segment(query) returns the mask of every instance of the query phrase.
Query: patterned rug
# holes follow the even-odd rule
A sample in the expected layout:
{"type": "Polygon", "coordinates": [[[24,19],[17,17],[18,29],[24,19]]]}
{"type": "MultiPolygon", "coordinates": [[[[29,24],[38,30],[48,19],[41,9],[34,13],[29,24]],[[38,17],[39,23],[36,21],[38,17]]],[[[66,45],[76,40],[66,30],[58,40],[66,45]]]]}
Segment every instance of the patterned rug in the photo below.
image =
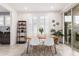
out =
{"type": "Polygon", "coordinates": [[[55,54],[55,50],[54,46],[31,46],[28,48],[28,52],[26,52],[26,56],[54,56],[55,54]]]}

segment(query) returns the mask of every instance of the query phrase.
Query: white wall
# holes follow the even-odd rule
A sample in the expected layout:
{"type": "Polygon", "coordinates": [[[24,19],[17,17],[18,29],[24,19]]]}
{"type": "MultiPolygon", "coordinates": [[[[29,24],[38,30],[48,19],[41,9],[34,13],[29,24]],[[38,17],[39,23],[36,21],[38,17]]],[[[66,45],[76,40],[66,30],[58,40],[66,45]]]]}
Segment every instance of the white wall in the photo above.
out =
{"type": "Polygon", "coordinates": [[[10,35],[11,38],[10,43],[11,41],[10,45],[15,45],[16,43],[16,38],[17,32],[16,34],[17,28],[17,13],[16,12],[12,12],[11,14],[12,18],[11,23],[11,28],[10,26],[11,30],[10,28],[11,32],[11,37],[10,35]]]}

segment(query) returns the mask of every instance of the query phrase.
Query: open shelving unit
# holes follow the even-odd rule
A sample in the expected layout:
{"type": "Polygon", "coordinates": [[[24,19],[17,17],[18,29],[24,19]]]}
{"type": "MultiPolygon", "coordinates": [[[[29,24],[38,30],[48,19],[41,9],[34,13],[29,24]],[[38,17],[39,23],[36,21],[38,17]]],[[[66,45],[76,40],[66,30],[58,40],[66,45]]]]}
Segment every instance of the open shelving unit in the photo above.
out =
{"type": "Polygon", "coordinates": [[[15,43],[21,44],[26,43],[26,21],[18,21],[17,28],[17,42],[15,43]]]}

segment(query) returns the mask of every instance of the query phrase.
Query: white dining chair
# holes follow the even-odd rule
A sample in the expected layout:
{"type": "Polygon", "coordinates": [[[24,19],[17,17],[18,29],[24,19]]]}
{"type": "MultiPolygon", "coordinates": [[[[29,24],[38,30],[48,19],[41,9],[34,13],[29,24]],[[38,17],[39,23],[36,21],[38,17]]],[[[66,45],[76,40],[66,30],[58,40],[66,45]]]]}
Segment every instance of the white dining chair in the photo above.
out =
{"type": "Polygon", "coordinates": [[[44,45],[49,46],[53,46],[54,44],[54,40],[52,38],[48,38],[44,41],[44,45]]]}
{"type": "MultiPolygon", "coordinates": [[[[47,38],[44,43],[45,46],[49,48],[48,49],[51,51],[52,54],[56,52],[54,51],[52,50],[54,47],[54,50],[56,50],[55,49],[54,40],[51,38],[47,38]]],[[[45,50],[46,50],[46,49],[45,48],[45,50]]],[[[45,53],[46,53],[46,52],[45,51],[45,53]]]]}
{"type": "Polygon", "coordinates": [[[36,38],[32,39],[31,39],[29,43],[29,45],[36,46],[34,45],[39,45],[40,44],[39,39],[34,39],[36,38]]]}
{"type": "Polygon", "coordinates": [[[35,52],[35,48],[33,47],[36,47],[40,44],[39,39],[35,38],[32,38],[29,43],[30,48],[29,46],[30,49],[29,50],[32,55],[34,50],[35,52]]]}

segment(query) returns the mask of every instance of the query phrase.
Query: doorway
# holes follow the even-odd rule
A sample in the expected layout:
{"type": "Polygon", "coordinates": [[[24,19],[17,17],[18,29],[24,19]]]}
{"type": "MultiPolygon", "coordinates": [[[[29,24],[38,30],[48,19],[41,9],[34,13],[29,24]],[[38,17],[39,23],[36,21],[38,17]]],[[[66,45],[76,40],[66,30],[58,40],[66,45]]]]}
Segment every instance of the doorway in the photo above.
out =
{"type": "Polygon", "coordinates": [[[67,11],[69,12],[64,13],[64,19],[65,17],[64,22],[64,31],[65,43],[66,44],[70,46],[71,46],[71,33],[72,23],[71,10],[67,11]]]}

